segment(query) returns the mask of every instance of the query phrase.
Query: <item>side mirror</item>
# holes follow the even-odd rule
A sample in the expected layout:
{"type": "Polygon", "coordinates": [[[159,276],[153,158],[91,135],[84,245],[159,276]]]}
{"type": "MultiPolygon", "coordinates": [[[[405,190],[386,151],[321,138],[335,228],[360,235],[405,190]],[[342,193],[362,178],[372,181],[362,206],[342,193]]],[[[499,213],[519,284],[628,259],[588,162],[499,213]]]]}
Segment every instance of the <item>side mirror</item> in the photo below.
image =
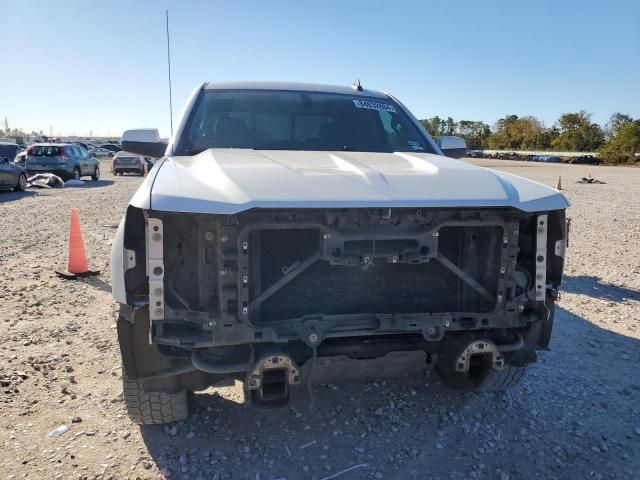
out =
{"type": "Polygon", "coordinates": [[[122,136],[121,140],[122,150],[132,153],[159,158],[164,155],[167,147],[167,142],[162,142],[159,137],[159,133],[157,129],[135,129],[125,131],[122,136]]]}
{"type": "Polygon", "coordinates": [[[445,156],[457,159],[464,157],[467,153],[467,148],[466,143],[464,139],[456,136],[442,136],[438,138],[437,143],[440,148],[445,156]]]}

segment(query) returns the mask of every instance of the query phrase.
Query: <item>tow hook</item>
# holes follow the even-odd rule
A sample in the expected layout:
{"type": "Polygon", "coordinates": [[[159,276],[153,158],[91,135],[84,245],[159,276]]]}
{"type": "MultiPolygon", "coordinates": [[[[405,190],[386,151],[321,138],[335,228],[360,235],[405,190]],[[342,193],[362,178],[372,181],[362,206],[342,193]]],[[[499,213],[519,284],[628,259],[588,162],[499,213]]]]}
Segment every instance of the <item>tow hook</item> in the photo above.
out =
{"type": "Polygon", "coordinates": [[[277,407],[285,405],[288,401],[289,397],[289,386],[300,384],[300,372],[298,367],[289,356],[282,354],[275,354],[261,357],[249,373],[245,383],[247,391],[249,392],[253,403],[259,406],[270,407],[277,407]]]}
{"type": "Polygon", "coordinates": [[[472,359],[480,357],[490,361],[491,367],[496,370],[502,370],[504,366],[504,357],[493,342],[490,340],[474,340],[461,352],[456,361],[455,366],[456,371],[462,373],[469,373],[472,363],[472,359]]]}

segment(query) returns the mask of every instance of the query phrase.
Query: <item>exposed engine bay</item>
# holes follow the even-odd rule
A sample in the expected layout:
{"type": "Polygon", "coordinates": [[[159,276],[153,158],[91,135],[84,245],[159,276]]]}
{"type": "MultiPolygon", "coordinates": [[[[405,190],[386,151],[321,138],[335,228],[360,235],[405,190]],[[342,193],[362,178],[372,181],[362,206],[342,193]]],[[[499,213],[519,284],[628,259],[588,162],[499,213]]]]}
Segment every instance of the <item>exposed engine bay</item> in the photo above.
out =
{"type": "Polygon", "coordinates": [[[135,344],[136,355],[124,364],[129,377],[144,379],[147,390],[172,391],[203,388],[217,380],[232,377],[243,379],[255,402],[276,405],[288,399],[289,384],[334,381],[336,372],[345,378],[379,373],[395,369],[402,373],[429,363],[445,365],[453,379],[478,382],[492,369],[499,370],[506,365],[524,365],[535,360],[535,351],[548,346],[553,318],[553,308],[561,280],[567,236],[564,210],[537,213],[501,208],[457,209],[374,208],[265,210],[256,209],[233,215],[149,212],[129,206],[124,247],[129,256],[125,279],[130,317],[119,323],[121,345],[135,344]],[[140,342],[148,344],[141,356],[140,342]]]}

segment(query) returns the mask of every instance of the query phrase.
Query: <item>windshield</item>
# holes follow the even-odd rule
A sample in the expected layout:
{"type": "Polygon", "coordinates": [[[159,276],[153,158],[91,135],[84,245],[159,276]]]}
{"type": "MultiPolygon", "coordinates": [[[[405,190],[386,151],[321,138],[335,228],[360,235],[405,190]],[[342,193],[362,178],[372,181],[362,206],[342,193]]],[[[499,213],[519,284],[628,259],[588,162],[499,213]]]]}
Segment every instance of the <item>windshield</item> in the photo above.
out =
{"type": "Polygon", "coordinates": [[[17,145],[4,145],[0,144],[0,163],[2,163],[2,161],[5,157],[12,161],[15,157],[17,153],[20,149],[17,145]]]}
{"type": "Polygon", "coordinates": [[[58,146],[42,145],[38,145],[30,148],[29,153],[30,156],[39,157],[56,157],[61,155],[61,148],[58,146]]]}
{"type": "Polygon", "coordinates": [[[209,90],[201,94],[175,151],[176,155],[193,155],[210,148],[241,148],[267,150],[304,150],[382,152],[424,152],[435,153],[423,135],[395,102],[391,99],[341,94],[289,91],[247,90],[209,90]]]}

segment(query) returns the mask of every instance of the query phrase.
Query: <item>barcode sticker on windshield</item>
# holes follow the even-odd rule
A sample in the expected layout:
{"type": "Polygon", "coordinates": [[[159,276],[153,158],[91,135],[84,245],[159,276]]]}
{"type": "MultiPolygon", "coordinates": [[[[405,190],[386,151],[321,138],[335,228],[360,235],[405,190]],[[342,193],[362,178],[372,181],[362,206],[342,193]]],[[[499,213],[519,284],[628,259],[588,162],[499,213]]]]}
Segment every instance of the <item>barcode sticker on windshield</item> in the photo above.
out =
{"type": "Polygon", "coordinates": [[[425,149],[424,148],[418,141],[408,140],[408,144],[412,150],[417,151],[422,151],[425,149]]]}
{"type": "Polygon", "coordinates": [[[396,113],[396,110],[393,105],[382,103],[365,100],[361,100],[353,99],[354,105],[358,108],[375,110],[380,111],[384,111],[394,113],[396,113]]]}

